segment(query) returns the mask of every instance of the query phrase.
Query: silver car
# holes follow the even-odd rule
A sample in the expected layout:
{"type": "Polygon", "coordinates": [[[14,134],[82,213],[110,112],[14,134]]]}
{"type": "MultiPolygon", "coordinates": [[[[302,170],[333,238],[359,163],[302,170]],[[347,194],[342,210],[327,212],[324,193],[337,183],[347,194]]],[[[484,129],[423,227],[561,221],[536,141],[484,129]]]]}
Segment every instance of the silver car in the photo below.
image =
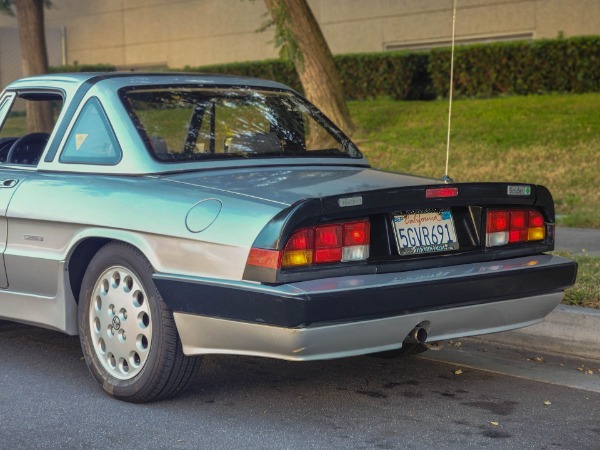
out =
{"type": "Polygon", "coordinates": [[[176,396],[190,383],[203,354],[239,354],[303,361],[373,354],[388,357],[419,353],[447,339],[508,330],[538,323],[556,306],[576,276],[576,263],[546,253],[554,247],[554,204],[547,188],[524,183],[449,183],[417,176],[373,170],[355,145],[313,106],[283,84],[256,79],[209,75],[116,73],[51,75],[22,79],[7,86],[0,99],[0,259],[0,318],[41,326],[79,336],[89,371],[108,394],[129,402],[144,402],[176,396]]]}

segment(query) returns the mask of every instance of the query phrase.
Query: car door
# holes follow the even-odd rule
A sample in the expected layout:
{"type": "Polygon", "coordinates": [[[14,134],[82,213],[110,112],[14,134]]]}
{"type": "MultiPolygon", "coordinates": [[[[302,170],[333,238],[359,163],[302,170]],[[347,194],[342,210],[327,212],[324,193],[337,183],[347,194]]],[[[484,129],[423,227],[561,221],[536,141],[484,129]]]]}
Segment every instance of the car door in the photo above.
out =
{"type": "MultiPolygon", "coordinates": [[[[19,182],[22,177],[15,173],[20,171],[11,170],[0,166],[0,264],[0,288],[7,288],[8,284],[4,261],[4,253],[6,249],[8,228],[7,223],[6,213],[9,202],[12,197],[19,182]]],[[[3,125],[10,110],[16,94],[12,92],[4,92],[0,100],[0,124],[3,125]]],[[[0,156],[4,154],[4,161],[11,144],[10,140],[6,139],[0,139],[0,156]]]]}
{"type": "Polygon", "coordinates": [[[1,265],[0,270],[0,288],[7,288],[8,284],[7,275],[4,260],[4,254],[6,249],[8,232],[8,225],[6,216],[6,212],[11,199],[19,185],[30,174],[19,170],[12,170],[0,167],[0,248],[1,254],[0,261],[1,265]]]}

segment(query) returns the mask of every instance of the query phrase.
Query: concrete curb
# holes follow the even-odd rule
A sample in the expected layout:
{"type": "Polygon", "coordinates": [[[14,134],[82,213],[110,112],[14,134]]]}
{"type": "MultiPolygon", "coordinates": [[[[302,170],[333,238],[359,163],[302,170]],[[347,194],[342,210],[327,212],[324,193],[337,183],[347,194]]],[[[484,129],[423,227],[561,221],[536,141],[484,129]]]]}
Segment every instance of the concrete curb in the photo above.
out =
{"type": "Polygon", "coordinates": [[[565,355],[578,358],[600,360],[600,310],[563,305],[559,305],[556,309],[549,314],[543,322],[532,326],[512,331],[469,338],[470,341],[490,345],[500,345],[517,349],[525,349],[547,353],[565,355]]]}

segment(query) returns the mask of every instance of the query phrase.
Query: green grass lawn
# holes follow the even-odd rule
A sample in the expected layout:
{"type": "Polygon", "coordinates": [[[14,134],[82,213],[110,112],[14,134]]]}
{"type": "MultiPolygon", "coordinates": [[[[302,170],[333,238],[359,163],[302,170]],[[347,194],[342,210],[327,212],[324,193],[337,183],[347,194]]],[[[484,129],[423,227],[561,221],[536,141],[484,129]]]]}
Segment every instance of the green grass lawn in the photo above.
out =
{"type": "MultiPolygon", "coordinates": [[[[543,184],[554,194],[558,223],[567,226],[600,228],[600,94],[578,95],[544,95],[456,101],[453,106],[453,127],[449,175],[457,181],[510,181],[543,184]]],[[[351,102],[349,106],[358,128],[353,137],[373,166],[381,169],[418,174],[438,178],[444,176],[447,127],[447,101],[413,102],[378,100],[372,101],[351,102]]],[[[580,263],[576,286],[566,292],[564,303],[596,308],[600,308],[600,258],[565,254],[580,263]]],[[[24,133],[26,119],[22,116],[7,120],[2,135],[16,136],[24,133]]],[[[156,125],[170,130],[174,124],[163,122],[156,125]]]]}
{"type": "MultiPolygon", "coordinates": [[[[511,181],[543,184],[551,190],[555,199],[558,224],[567,226],[600,228],[600,94],[549,95],[463,100],[454,102],[453,111],[449,175],[457,181],[511,181]]],[[[377,100],[350,103],[350,109],[357,126],[354,139],[374,167],[440,178],[444,175],[447,131],[447,101],[420,102],[377,100]]],[[[562,254],[578,262],[579,270],[576,285],[567,291],[563,303],[600,309],[600,258],[562,254]]]]}
{"type": "Polygon", "coordinates": [[[554,253],[575,260],[578,264],[578,273],[576,283],[574,287],[567,290],[562,303],[573,305],[600,309],[600,258],[583,255],[574,255],[567,252],[556,252],[554,253]]]}
{"type": "MultiPolygon", "coordinates": [[[[455,181],[510,181],[543,184],[552,191],[556,204],[557,220],[560,225],[600,228],[600,94],[548,95],[462,100],[453,102],[453,112],[449,174],[455,181]]],[[[412,173],[439,178],[444,174],[447,130],[447,101],[417,102],[378,100],[351,102],[349,106],[358,128],[353,137],[372,165],[381,169],[412,173]]]]}

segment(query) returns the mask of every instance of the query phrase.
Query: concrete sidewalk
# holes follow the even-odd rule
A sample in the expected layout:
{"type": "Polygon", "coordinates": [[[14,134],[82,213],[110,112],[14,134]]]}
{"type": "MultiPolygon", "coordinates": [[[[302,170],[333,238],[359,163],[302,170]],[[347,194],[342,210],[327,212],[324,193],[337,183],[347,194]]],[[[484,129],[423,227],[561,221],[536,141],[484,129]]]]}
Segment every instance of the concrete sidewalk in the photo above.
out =
{"type": "Polygon", "coordinates": [[[464,339],[470,341],[519,349],[526,349],[537,352],[564,355],[585,359],[591,359],[600,361],[600,310],[563,305],[559,305],[556,309],[547,316],[543,322],[532,326],[512,331],[464,339]]]}
{"type": "MultiPolygon", "coordinates": [[[[495,344],[515,348],[524,348],[545,353],[560,354],[589,359],[600,360],[600,310],[563,305],[559,305],[543,322],[523,329],[472,338],[468,340],[488,344],[495,344]]],[[[569,252],[575,254],[581,254],[600,257],[600,229],[565,228],[561,227],[556,230],[556,250],[569,252]]]]}

